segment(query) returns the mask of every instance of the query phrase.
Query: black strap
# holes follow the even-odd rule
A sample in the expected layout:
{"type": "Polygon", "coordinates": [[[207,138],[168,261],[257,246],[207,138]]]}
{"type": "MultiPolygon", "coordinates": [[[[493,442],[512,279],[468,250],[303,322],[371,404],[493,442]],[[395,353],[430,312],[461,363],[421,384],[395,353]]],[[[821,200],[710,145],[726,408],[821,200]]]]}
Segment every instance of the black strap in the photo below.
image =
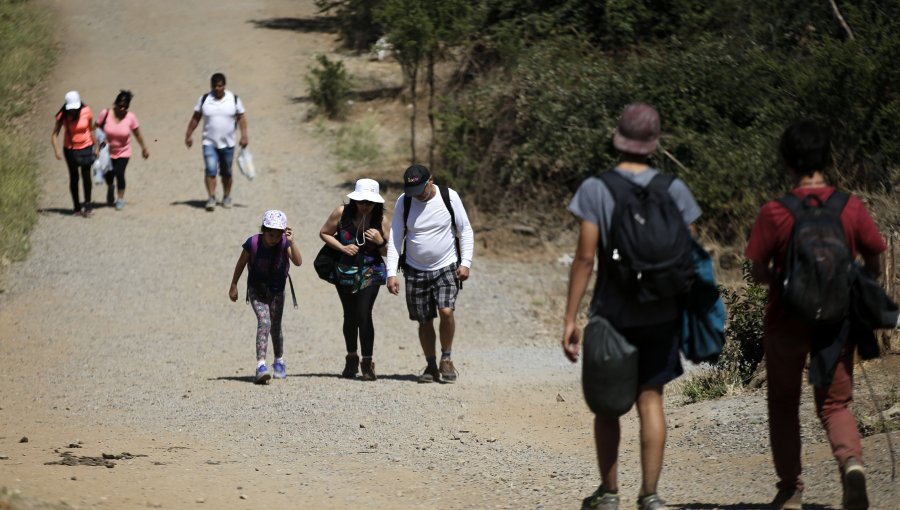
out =
{"type": "Polygon", "coordinates": [[[818,196],[812,194],[808,195],[802,199],[790,192],[776,200],[785,207],[795,219],[803,210],[810,208],[815,201],[818,204],[814,207],[822,207],[839,217],[847,203],[849,199],[849,194],[836,189],[823,203],[818,196]]]}
{"type": "MultiPolygon", "coordinates": [[[[202,97],[200,103],[200,111],[202,114],[202,108],[205,103],[206,100],[210,94],[211,93],[205,93],[202,97]]],[[[234,98],[235,108],[235,116],[238,116],[237,109],[238,94],[233,94],[234,98]]]]}

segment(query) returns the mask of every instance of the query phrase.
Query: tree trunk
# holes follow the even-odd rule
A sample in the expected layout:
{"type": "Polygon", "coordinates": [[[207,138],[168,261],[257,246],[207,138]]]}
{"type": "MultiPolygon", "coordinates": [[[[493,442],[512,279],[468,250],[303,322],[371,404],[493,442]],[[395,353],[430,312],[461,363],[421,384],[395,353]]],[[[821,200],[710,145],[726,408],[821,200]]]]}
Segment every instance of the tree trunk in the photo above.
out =
{"type": "Polygon", "coordinates": [[[428,53],[427,62],[427,80],[429,92],[428,110],[427,112],[430,129],[429,152],[429,168],[434,169],[435,126],[434,106],[435,86],[435,77],[434,72],[435,58],[434,51],[428,53]]]}
{"type": "Polygon", "coordinates": [[[410,65],[408,75],[410,82],[410,90],[412,107],[410,117],[410,138],[411,160],[411,164],[416,164],[417,160],[416,153],[416,130],[417,108],[417,79],[418,63],[410,65]]]}

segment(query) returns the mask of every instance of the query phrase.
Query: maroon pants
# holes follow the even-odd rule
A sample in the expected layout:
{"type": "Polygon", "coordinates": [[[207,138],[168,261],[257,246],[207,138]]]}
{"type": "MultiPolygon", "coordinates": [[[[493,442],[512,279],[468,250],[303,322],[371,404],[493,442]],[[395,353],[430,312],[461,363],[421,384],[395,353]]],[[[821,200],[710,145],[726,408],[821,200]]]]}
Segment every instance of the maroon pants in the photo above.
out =
{"type": "MultiPolygon", "coordinates": [[[[809,339],[781,336],[767,335],[764,344],[767,363],[768,403],[770,438],[775,468],[778,479],[777,489],[797,488],[803,490],[801,474],[801,444],[799,410],[803,372],[810,346],[809,339]]],[[[855,418],[848,406],[852,401],[853,377],[853,347],[846,344],[836,367],[832,384],[826,388],[813,388],[817,413],[829,439],[833,454],[842,469],[849,458],[855,457],[862,463],[862,446],[855,418]]]]}

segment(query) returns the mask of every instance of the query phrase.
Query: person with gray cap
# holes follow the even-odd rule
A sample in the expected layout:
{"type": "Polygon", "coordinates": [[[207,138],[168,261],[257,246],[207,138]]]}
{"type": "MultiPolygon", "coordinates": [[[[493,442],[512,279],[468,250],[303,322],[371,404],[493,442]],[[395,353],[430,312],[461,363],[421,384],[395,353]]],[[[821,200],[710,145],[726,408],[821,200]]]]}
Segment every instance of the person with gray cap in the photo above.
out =
{"type": "MultiPolygon", "coordinates": [[[[576,254],[571,269],[562,343],[564,354],[573,363],[578,360],[581,340],[576,322],[579,308],[595,265],[595,254],[599,254],[598,277],[588,315],[604,317],[638,351],[636,402],[640,423],[642,481],[637,504],[639,510],[663,510],[666,506],[656,493],[663,462],[666,428],[663,406],[663,386],[683,373],[679,358],[682,324],[683,288],[667,288],[664,284],[643,296],[619,274],[623,253],[615,251],[621,229],[617,222],[629,221],[619,210],[634,200],[631,196],[655,196],[657,201],[672,208],[675,218],[675,230],[680,230],[679,242],[690,242],[689,225],[700,217],[701,212],[690,191],[682,180],[664,176],[648,164],[648,158],[657,148],[660,136],[660,120],[657,111],[647,104],[637,103],[626,106],[619,121],[612,141],[620,156],[616,167],[598,177],[590,177],[581,184],[567,209],[581,219],[576,254]]],[[[617,510],[619,502],[617,473],[620,432],[619,417],[595,414],[594,429],[601,483],[598,489],[583,501],[582,509],[617,510]]],[[[636,280],[642,286],[640,275],[636,280]]]]}
{"type": "Polygon", "coordinates": [[[386,271],[383,257],[386,253],[388,225],[384,221],[384,202],[378,181],[363,178],[357,181],[353,192],[348,194],[349,203],[334,209],[320,230],[320,238],[340,255],[329,279],[335,286],[342,305],[343,313],[342,330],[346,347],[345,365],[341,376],[352,380],[361,369],[361,380],[373,381],[377,379],[373,357],[375,334],[372,312],[380,287],[386,283],[386,271]],[[358,353],[358,346],[361,347],[362,359],[358,353]]]}
{"type": "Polygon", "coordinates": [[[451,357],[455,328],[454,309],[459,290],[469,277],[474,248],[474,234],[461,200],[456,191],[434,183],[431,173],[425,166],[415,164],[406,169],[404,176],[404,193],[397,199],[392,220],[386,260],[389,293],[399,295],[398,266],[404,271],[407,307],[410,319],[418,323],[418,335],[427,364],[418,382],[455,382],[458,374],[451,357]],[[440,316],[439,335],[442,359],[438,365],[435,343],[437,338],[434,327],[434,319],[440,316]]]}

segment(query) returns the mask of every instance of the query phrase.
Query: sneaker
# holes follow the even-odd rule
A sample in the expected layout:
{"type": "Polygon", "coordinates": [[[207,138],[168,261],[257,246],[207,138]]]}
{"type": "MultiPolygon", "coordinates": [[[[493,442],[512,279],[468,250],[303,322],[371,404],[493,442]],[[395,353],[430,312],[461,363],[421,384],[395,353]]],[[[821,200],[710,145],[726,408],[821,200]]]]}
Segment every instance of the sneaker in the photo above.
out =
{"type": "Polygon", "coordinates": [[[345,378],[354,379],[359,370],[359,356],[355,353],[351,353],[346,355],[345,360],[345,366],[341,375],[345,378]]]}
{"type": "Polygon", "coordinates": [[[609,492],[604,488],[601,485],[594,493],[586,498],[584,498],[581,509],[584,510],[618,510],[619,502],[619,497],[618,493],[609,492]]]}
{"type": "Polygon", "coordinates": [[[84,218],[88,218],[92,216],[93,212],[91,207],[87,205],[83,205],[81,210],[81,214],[84,218]]]}
{"type": "Polygon", "coordinates": [[[267,369],[266,365],[261,365],[256,369],[255,384],[267,384],[271,376],[267,369]]]}
{"type": "Polygon", "coordinates": [[[210,196],[207,201],[205,205],[206,210],[209,211],[214,211],[216,203],[216,201],[215,197],[211,196],[210,196]]]}
{"type": "Polygon", "coordinates": [[[120,199],[116,199],[118,200],[115,200],[114,205],[116,210],[122,210],[124,207],[124,200],[120,199]]]}
{"type": "Polygon", "coordinates": [[[637,505],[638,510],[669,510],[665,505],[665,503],[657,494],[649,494],[638,498],[637,505]]]}
{"type": "Polygon", "coordinates": [[[378,379],[374,371],[375,362],[370,359],[363,358],[360,364],[360,367],[362,375],[361,378],[365,381],[374,381],[378,379]]]}
{"type": "Polygon", "coordinates": [[[851,458],[847,462],[844,468],[843,479],[843,500],[842,505],[845,510],[867,510],[869,506],[866,489],[865,471],[863,465],[855,458],[851,458]]]}
{"type": "Polygon", "coordinates": [[[79,217],[83,217],[84,215],[82,210],[81,209],[77,209],[73,211],[73,216],[79,217]]]}
{"type": "Polygon", "coordinates": [[[227,196],[223,198],[222,205],[223,208],[229,209],[232,207],[233,203],[231,196],[227,196]]]}
{"type": "Polygon", "coordinates": [[[441,372],[436,368],[438,367],[433,368],[426,366],[422,374],[419,376],[418,381],[420,383],[424,383],[441,382],[441,372]]]}
{"type": "Polygon", "coordinates": [[[802,510],[802,491],[795,488],[788,489],[783,489],[779,490],[771,504],[772,510],[802,510]]]}
{"type": "Polygon", "coordinates": [[[274,378],[279,379],[286,379],[286,368],[284,364],[276,361],[273,365],[274,374],[274,378]]]}
{"type": "Polygon", "coordinates": [[[114,195],[114,187],[112,186],[108,186],[106,197],[106,201],[107,205],[113,205],[115,200],[114,195]]]}
{"type": "Polygon", "coordinates": [[[452,383],[456,382],[458,373],[456,370],[452,361],[450,358],[440,359],[439,367],[440,377],[442,381],[448,383],[452,383]]]}

